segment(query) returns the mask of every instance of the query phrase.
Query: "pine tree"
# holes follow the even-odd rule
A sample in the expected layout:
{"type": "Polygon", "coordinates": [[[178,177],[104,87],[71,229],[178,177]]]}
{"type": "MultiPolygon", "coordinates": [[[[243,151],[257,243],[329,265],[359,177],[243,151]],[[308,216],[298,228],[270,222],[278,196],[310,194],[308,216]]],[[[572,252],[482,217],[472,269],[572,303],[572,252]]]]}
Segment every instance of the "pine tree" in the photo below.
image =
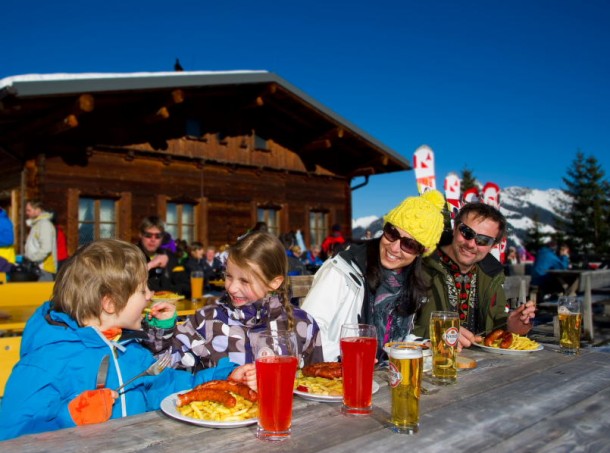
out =
{"type": "Polygon", "coordinates": [[[477,182],[471,170],[466,167],[462,170],[461,185],[461,193],[464,194],[466,190],[474,187],[480,190],[479,184],[477,182]]]}
{"type": "Polygon", "coordinates": [[[539,249],[541,248],[548,239],[546,235],[541,232],[541,226],[539,220],[538,214],[534,213],[532,217],[532,221],[533,223],[532,228],[529,229],[527,233],[527,238],[524,242],[524,246],[526,249],[535,253],[539,249]]]}
{"type": "Polygon", "coordinates": [[[586,259],[593,254],[598,256],[608,253],[608,241],[610,237],[608,194],[610,194],[609,183],[604,179],[605,173],[594,156],[585,157],[584,153],[579,150],[571,167],[567,172],[567,176],[562,179],[567,188],[562,190],[570,197],[571,201],[568,205],[555,207],[556,212],[561,213],[566,220],[557,223],[556,227],[564,233],[572,247],[572,251],[582,255],[586,259]]]}

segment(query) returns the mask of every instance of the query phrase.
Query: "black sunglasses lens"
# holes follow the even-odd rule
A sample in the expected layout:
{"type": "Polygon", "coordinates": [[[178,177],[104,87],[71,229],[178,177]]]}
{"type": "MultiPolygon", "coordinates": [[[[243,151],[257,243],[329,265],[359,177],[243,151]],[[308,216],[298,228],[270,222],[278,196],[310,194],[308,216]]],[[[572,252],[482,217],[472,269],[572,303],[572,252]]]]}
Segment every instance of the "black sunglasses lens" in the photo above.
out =
{"type": "Polygon", "coordinates": [[[422,247],[418,242],[410,238],[401,237],[401,249],[405,252],[411,254],[417,255],[423,252],[422,247]]]}
{"type": "Polygon", "coordinates": [[[458,228],[463,237],[468,241],[474,239],[476,245],[481,246],[490,246],[495,242],[495,238],[490,237],[485,235],[481,235],[474,232],[471,228],[464,224],[460,224],[458,228]]]}

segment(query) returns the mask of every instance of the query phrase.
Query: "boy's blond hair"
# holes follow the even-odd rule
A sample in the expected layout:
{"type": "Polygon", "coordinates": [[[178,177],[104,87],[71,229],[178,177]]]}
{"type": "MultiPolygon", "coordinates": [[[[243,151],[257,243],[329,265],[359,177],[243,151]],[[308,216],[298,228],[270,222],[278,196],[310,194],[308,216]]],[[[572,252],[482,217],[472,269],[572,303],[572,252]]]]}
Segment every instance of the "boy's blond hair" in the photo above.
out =
{"type": "Polygon", "coordinates": [[[125,307],[129,298],[135,293],[142,284],[146,284],[148,275],[145,256],[137,246],[123,241],[112,239],[101,239],[82,247],[62,266],[57,276],[53,291],[52,301],[55,310],[63,312],[74,318],[80,325],[84,325],[85,321],[100,318],[102,310],[102,297],[107,296],[113,300],[116,310],[120,313],[125,307]]]}

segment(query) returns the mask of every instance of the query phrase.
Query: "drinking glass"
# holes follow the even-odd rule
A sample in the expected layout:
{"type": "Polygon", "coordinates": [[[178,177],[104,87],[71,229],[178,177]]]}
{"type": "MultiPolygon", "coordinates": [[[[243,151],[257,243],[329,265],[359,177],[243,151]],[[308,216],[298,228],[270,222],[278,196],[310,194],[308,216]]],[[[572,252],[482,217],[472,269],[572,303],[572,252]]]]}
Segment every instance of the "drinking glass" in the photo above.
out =
{"type": "Polygon", "coordinates": [[[582,321],[582,302],[581,298],[574,296],[560,296],[558,300],[558,313],[560,332],[560,348],[563,353],[568,354],[578,354],[580,347],[580,340],[582,321]]]}
{"type": "Polygon", "coordinates": [[[262,440],[277,441],[285,440],[290,436],[291,430],[293,392],[296,375],[298,356],[296,337],[295,333],[290,331],[273,331],[253,335],[251,339],[255,363],[257,378],[259,412],[258,416],[257,437],[262,440]]]}
{"type": "Polygon", "coordinates": [[[423,371],[423,357],[422,348],[412,343],[398,343],[390,347],[389,358],[389,372],[392,402],[391,407],[391,417],[392,431],[405,434],[414,434],[418,432],[419,426],[419,404],[421,392],[421,383],[423,371]]]}
{"type": "Polygon", "coordinates": [[[435,311],[431,313],[430,324],[430,334],[432,353],[432,373],[435,383],[442,385],[447,385],[457,383],[457,349],[459,334],[459,318],[457,312],[435,311]]]}
{"type": "Polygon", "coordinates": [[[341,327],[340,341],[342,364],[343,385],[344,389],[342,412],[346,415],[369,415],[372,410],[372,396],[373,376],[377,347],[377,335],[375,326],[364,324],[346,324],[341,327]]]}
{"type": "Polygon", "coordinates": [[[194,301],[202,298],[203,294],[204,276],[203,271],[192,271],[190,275],[191,293],[191,299],[194,301]]]}

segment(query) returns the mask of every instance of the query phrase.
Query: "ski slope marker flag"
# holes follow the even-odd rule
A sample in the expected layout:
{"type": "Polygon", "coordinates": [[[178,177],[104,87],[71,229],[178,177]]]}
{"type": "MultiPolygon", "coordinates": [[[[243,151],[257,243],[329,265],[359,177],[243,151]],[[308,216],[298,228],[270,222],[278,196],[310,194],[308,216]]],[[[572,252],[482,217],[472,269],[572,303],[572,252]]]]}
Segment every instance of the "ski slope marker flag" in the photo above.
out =
{"type": "Polygon", "coordinates": [[[461,193],[460,182],[459,176],[453,172],[449,172],[445,178],[444,184],[445,196],[447,203],[448,209],[450,213],[452,222],[460,208],[460,197],[461,193]]]}
{"type": "Polygon", "coordinates": [[[428,145],[422,145],[414,151],[413,164],[416,179],[418,191],[421,194],[427,190],[436,189],[434,152],[428,145]]]}

